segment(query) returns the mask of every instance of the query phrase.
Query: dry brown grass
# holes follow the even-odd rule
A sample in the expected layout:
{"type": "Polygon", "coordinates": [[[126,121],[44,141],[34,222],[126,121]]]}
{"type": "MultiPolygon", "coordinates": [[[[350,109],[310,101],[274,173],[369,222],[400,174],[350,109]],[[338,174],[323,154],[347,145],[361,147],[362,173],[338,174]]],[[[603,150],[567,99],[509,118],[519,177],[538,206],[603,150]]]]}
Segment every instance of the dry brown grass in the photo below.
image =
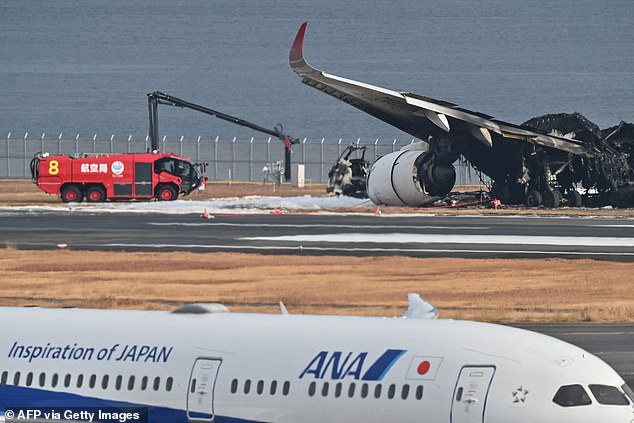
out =
{"type": "Polygon", "coordinates": [[[309,313],[396,316],[405,310],[407,292],[418,292],[439,307],[442,317],[474,319],[488,321],[634,321],[634,264],[597,261],[552,259],[538,260],[425,259],[402,257],[376,257],[364,258],[342,257],[280,256],[222,253],[133,253],[58,251],[23,251],[5,248],[0,259],[0,305],[28,305],[112,308],[171,309],[177,305],[188,302],[223,302],[236,311],[277,312],[277,301],[284,301],[292,313],[309,313]]]}

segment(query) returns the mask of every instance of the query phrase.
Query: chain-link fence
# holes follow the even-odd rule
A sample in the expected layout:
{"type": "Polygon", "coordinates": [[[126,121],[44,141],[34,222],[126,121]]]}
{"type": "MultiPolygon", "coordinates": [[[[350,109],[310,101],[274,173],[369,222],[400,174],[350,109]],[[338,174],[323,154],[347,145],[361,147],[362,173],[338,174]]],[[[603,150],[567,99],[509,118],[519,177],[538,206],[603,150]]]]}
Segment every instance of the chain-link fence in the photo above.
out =
{"type": "MultiPolygon", "coordinates": [[[[163,138],[160,142],[161,151],[177,153],[194,161],[208,163],[207,174],[211,180],[227,180],[256,181],[264,179],[263,168],[284,159],[284,144],[275,138],[223,139],[216,137],[189,139],[182,137],[175,139],[163,138]]],[[[149,151],[150,145],[149,139],[136,139],[132,136],[120,137],[113,135],[108,137],[59,134],[42,134],[38,136],[29,133],[17,135],[10,133],[0,139],[0,178],[30,178],[30,161],[37,152],[47,152],[55,155],[64,154],[78,157],[84,154],[136,153],[149,151]]],[[[366,158],[372,163],[375,159],[417,141],[412,139],[405,142],[396,139],[389,141],[379,139],[363,141],[359,139],[353,140],[312,140],[304,139],[298,144],[292,146],[292,163],[305,164],[305,179],[307,183],[316,182],[326,182],[329,170],[347,146],[352,143],[367,146],[366,158]]],[[[460,160],[455,163],[457,176],[456,184],[477,184],[480,180],[481,175],[466,163],[460,160]]],[[[350,158],[355,158],[361,152],[354,152],[350,158]]]]}

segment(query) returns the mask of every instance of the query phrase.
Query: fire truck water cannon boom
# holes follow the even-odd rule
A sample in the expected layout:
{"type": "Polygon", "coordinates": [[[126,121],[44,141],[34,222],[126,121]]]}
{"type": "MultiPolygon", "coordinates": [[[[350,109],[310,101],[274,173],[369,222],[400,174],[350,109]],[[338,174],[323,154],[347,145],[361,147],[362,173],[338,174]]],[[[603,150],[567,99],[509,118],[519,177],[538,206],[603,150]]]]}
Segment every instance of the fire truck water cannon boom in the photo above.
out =
{"type": "Polygon", "coordinates": [[[220,119],[264,133],[274,136],[282,141],[285,147],[285,179],[289,181],[291,170],[291,144],[299,144],[299,139],[290,137],[284,132],[281,124],[277,124],[273,129],[269,129],[243,119],[214,110],[207,107],[192,103],[158,91],[156,91],[148,94],[149,123],[149,136],[152,150],[158,151],[159,136],[158,119],[158,105],[160,104],[183,108],[187,108],[216,117],[220,119]]]}

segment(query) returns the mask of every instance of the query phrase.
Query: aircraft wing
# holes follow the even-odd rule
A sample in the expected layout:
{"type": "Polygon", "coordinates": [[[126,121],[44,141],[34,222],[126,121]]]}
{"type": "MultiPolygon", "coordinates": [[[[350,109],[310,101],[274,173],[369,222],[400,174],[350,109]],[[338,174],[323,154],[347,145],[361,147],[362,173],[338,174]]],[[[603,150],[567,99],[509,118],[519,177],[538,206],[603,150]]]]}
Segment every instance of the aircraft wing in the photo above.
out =
{"type": "Polygon", "coordinates": [[[303,49],[304,39],[307,23],[303,23],[298,32],[290,52],[289,59],[292,70],[302,78],[302,82],[347,103],[420,139],[427,140],[428,136],[440,137],[464,131],[491,148],[494,140],[513,139],[526,141],[576,154],[589,154],[582,141],[575,139],[547,133],[497,120],[485,114],[468,110],[451,103],[407,92],[400,92],[329,74],[313,67],[304,58],[303,49]]]}

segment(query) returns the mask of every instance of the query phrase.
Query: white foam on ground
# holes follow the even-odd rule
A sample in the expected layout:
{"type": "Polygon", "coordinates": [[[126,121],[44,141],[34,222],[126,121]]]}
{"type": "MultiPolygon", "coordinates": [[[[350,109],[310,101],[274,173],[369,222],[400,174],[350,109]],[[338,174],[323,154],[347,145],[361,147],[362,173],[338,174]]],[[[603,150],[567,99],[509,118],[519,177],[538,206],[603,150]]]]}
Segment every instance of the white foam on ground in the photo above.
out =
{"type": "Polygon", "coordinates": [[[210,214],[219,214],[256,213],[269,212],[275,210],[296,212],[303,211],[319,211],[345,209],[370,206],[371,200],[340,196],[339,197],[331,196],[315,197],[308,195],[293,197],[265,197],[255,196],[249,197],[217,199],[204,201],[184,200],[179,200],[167,202],[160,201],[138,202],[76,203],[61,204],[57,206],[32,206],[4,208],[3,210],[50,211],[68,210],[74,212],[132,212],[178,214],[202,213],[204,209],[210,214]]]}

